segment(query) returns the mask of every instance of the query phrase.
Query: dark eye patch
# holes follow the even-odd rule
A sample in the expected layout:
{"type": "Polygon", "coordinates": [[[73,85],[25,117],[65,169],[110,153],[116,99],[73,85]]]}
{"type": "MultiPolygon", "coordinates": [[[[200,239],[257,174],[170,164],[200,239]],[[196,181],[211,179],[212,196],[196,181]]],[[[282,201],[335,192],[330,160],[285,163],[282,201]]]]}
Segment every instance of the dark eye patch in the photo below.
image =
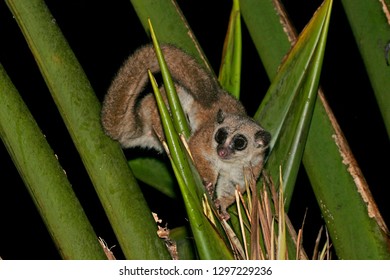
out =
{"type": "Polygon", "coordinates": [[[214,139],[215,137],[215,141],[219,144],[221,144],[225,143],[228,134],[225,128],[220,128],[216,133],[214,139]]]}
{"type": "Polygon", "coordinates": [[[240,134],[234,136],[232,142],[233,140],[233,145],[234,149],[240,151],[244,150],[247,146],[248,140],[247,142],[247,138],[244,135],[240,134]]]}

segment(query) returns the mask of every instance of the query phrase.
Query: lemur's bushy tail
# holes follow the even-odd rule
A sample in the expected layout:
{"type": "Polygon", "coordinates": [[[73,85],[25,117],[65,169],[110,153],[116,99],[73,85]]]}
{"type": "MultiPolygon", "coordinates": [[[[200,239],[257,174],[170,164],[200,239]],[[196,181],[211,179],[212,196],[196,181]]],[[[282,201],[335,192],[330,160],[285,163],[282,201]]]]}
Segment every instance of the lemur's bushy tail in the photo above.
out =
{"type": "MultiPolygon", "coordinates": [[[[138,137],[145,133],[144,129],[145,121],[140,119],[141,116],[137,113],[139,97],[149,80],[147,69],[154,73],[160,72],[160,68],[152,45],[146,45],[138,50],[126,60],[113,81],[104,100],[102,112],[102,123],[106,133],[111,137],[116,140],[126,139],[138,137]]],[[[219,87],[216,81],[190,56],[181,50],[171,45],[163,45],[161,48],[174,82],[189,92],[196,101],[205,107],[209,106],[217,101],[217,95],[219,87]]],[[[151,100],[147,106],[155,106],[151,100]]]]}

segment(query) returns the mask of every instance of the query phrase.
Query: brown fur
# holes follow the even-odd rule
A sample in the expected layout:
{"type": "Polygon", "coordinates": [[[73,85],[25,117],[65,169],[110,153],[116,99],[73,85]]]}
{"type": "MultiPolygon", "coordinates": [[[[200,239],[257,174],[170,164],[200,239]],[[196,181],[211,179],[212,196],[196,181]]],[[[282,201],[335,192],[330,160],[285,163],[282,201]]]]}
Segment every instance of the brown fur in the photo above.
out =
{"type": "MultiPolygon", "coordinates": [[[[189,140],[189,145],[196,166],[206,185],[210,185],[220,207],[223,217],[227,218],[226,208],[234,201],[234,190],[237,184],[244,191],[243,167],[252,167],[256,179],[261,171],[264,155],[271,136],[260,126],[247,116],[241,103],[220,88],[216,81],[190,56],[178,48],[166,44],[161,48],[173,79],[184,111],[187,115],[191,128],[191,136],[189,140]],[[234,148],[235,140],[234,135],[242,135],[248,143],[244,150],[240,151],[234,148]],[[227,133],[226,142],[218,146],[214,138],[216,133],[221,127],[227,133]],[[221,158],[217,152],[218,148],[229,154],[229,158],[221,158]],[[262,132],[261,137],[254,137],[258,131],[262,132]]],[[[147,69],[157,74],[160,70],[152,45],[147,45],[136,51],[124,64],[113,81],[104,100],[102,112],[102,124],[107,135],[120,142],[122,146],[126,148],[138,146],[162,151],[162,147],[154,132],[163,135],[161,123],[153,94],[140,95],[148,81],[147,69]]]]}

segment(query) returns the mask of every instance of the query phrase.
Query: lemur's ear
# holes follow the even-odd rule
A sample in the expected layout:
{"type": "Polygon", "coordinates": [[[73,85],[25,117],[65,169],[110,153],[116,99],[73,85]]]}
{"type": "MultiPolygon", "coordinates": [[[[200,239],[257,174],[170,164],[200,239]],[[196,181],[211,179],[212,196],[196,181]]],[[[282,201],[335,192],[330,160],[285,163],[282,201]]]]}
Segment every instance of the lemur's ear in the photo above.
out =
{"type": "Polygon", "coordinates": [[[223,112],[220,108],[217,114],[217,123],[219,124],[223,123],[223,122],[225,118],[225,117],[223,112]]]}

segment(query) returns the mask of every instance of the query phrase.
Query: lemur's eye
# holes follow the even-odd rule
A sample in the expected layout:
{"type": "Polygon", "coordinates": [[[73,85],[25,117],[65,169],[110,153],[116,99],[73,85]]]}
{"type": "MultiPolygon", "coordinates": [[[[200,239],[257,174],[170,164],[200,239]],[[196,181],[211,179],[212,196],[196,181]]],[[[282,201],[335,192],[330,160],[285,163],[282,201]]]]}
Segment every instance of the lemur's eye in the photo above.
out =
{"type": "Polygon", "coordinates": [[[240,151],[244,150],[247,146],[247,138],[243,135],[239,134],[233,137],[233,145],[234,149],[240,151]]]}
{"type": "Polygon", "coordinates": [[[215,140],[218,144],[222,144],[225,143],[228,134],[225,128],[222,128],[218,129],[218,130],[215,135],[215,140]]]}

